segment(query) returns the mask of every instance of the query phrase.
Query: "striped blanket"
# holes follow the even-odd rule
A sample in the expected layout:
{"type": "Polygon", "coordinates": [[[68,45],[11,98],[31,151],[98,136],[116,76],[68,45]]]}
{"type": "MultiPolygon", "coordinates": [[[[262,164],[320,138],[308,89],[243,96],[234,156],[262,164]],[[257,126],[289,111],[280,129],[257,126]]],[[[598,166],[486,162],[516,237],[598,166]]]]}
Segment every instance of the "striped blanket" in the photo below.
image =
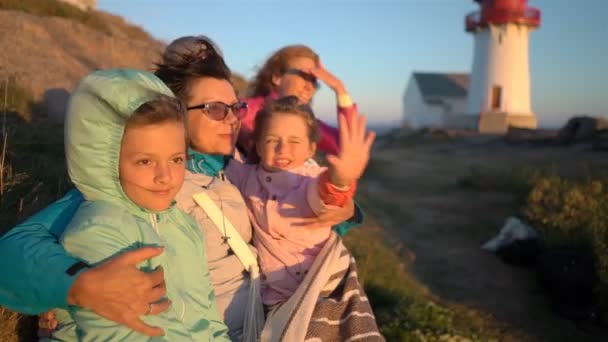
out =
{"type": "Polygon", "coordinates": [[[334,232],[316,259],[303,282],[288,301],[274,307],[268,314],[266,323],[260,341],[305,341],[309,342],[348,341],[385,341],[379,331],[372,310],[365,293],[358,280],[355,261],[340,239],[334,232]]]}

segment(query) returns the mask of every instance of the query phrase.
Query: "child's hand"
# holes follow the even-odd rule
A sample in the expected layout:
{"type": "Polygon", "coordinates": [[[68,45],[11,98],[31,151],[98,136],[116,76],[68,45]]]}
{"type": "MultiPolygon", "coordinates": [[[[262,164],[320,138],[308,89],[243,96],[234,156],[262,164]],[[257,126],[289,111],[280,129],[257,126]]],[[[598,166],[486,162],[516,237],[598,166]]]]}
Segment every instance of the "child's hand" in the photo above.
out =
{"type": "Polygon", "coordinates": [[[38,337],[41,338],[46,337],[50,337],[57,328],[58,322],[55,315],[54,311],[50,311],[46,312],[39,315],[38,326],[38,337]]]}
{"type": "Polygon", "coordinates": [[[329,87],[338,95],[345,94],[346,90],[343,82],[330,72],[322,65],[319,60],[319,67],[311,69],[308,72],[324,83],[329,87]]]}
{"type": "Polygon", "coordinates": [[[369,161],[370,150],[376,135],[373,131],[366,133],[366,117],[355,111],[348,119],[343,115],[339,115],[339,131],[340,151],[337,156],[333,155],[327,156],[327,160],[330,164],[330,180],[333,185],[340,187],[344,187],[349,186],[362,175],[369,161]]]}

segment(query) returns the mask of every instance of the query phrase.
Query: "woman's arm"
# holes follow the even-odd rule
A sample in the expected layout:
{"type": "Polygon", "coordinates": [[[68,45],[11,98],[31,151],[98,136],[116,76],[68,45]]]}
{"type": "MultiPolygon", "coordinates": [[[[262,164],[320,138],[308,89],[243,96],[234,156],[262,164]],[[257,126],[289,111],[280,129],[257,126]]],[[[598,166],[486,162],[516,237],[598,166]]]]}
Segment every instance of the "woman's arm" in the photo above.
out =
{"type": "MultiPolygon", "coordinates": [[[[129,315],[130,309],[111,295],[115,292],[120,292],[132,302],[143,302],[151,292],[151,288],[134,288],[129,285],[133,282],[145,282],[154,277],[163,278],[162,270],[148,275],[131,266],[158,255],[163,251],[155,248],[144,248],[127,253],[96,267],[91,268],[83,267],[81,260],[68,254],[58,242],[58,238],[72,218],[75,212],[83,201],[82,195],[76,190],[72,190],[62,198],[15,227],[0,238],[0,274],[12,275],[0,278],[0,305],[25,314],[36,314],[56,308],[66,308],[70,305],[77,305],[90,308],[106,318],[119,322],[150,336],[159,336],[163,334],[163,330],[143,324],[136,315],[129,315]]],[[[156,306],[151,314],[156,314],[168,308],[168,304],[156,306]]],[[[163,297],[165,293],[158,295],[157,299],[163,297]]]]}
{"type": "Polygon", "coordinates": [[[78,264],[80,260],[68,255],[58,241],[58,237],[62,232],[83,200],[82,196],[77,190],[72,190],[62,198],[10,230],[0,240],[0,274],[9,275],[0,277],[0,304],[13,310],[29,314],[36,314],[58,307],[66,308],[68,303],[68,294],[72,286],[86,268],[75,269],[71,267],[78,264]]]}
{"type": "MultiPolygon", "coordinates": [[[[88,221],[84,224],[70,227],[64,234],[61,241],[66,251],[91,265],[104,265],[104,261],[134,249],[138,244],[135,239],[128,236],[118,227],[88,221]]],[[[96,340],[104,341],[109,340],[148,341],[152,338],[142,334],[127,326],[105,318],[91,310],[77,305],[73,305],[68,308],[76,324],[78,332],[78,338],[85,341],[96,340]]],[[[115,281],[127,282],[130,289],[125,292],[120,292],[120,288],[112,286],[107,291],[111,291],[111,297],[129,310],[122,314],[126,316],[135,315],[127,319],[140,319],[148,325],[162,327],[166,329],[180,324],[172,310],[168,310],[155,316],[146,315],[150,302],[156,302],[150,297],[144,302],[131,302],[127,293],[136,290],[143,285],[140,281],[132,282],[128,279],[115,279],[115,281]]],[[[157,277],[149,287],[157,288],[159,292],[165,292],[164,279],[157,277]]],[[[154,269],[154,264],[146,261],[148,272],[154,269]]],[[[123,222],[127,226],[132,226],[135,230],[136,223],[123,222]]],[[[140,265],[130,264],[129,268],[137,269],[140,265]]],[[[113,306],[109,302],[106,306],[113,306]]]]}
{"type": "MultiPolygon", "coordinates": [[[[345,87],[342,81],[330,72],[319,62],[319,67],[309,70],[309,72],[324,83],[333,90],[336,96],[337,106],[337,113],[338,117],[345,116],[349,121],[354,112],[356,114],[357,109],[345,87]]],[[[319,149],[330,154],[337,154],[340,148],[339,143],[339,133],[338,129],[325,123],[321,120],[317,120],[321,133],[321,137],[319,143],[319,149]]]]}

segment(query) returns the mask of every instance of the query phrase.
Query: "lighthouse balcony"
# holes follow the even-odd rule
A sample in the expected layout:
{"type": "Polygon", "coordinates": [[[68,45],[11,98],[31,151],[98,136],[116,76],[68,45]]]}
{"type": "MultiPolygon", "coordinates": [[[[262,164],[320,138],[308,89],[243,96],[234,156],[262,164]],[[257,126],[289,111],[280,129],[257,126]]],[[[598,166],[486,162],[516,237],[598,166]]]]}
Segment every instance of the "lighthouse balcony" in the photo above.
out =
{"type": "Polygon", "coordinates": [[[541,11],[536,8],[530,7],[523,10],[493,9],[489,11],[476,11],[469,14],[465,17],[465,28],[467,32],[473,32],[480,28],[486,27],[490,24],[497,25],[511,23],[529,26],[535,28],[540,25],[541,15],[541,11]]]}

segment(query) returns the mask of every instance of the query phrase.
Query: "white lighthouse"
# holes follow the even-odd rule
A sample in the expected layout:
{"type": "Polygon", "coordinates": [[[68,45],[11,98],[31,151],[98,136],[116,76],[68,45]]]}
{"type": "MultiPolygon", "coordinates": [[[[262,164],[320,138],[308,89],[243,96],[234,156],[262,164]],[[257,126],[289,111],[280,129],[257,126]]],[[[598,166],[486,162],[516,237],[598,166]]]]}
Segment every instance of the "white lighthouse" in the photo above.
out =
{"type": "Polygon", "coordinates": [[[536,115],[531,111],[530,104],[529,33],[540,25],[541,13],[539,9],[526,6],[529,0],[473,0],[480,5],[480,10],[467,15],[465,21],[466,31],[474,35],[474,54],[465,114],[473,120],[478,118],[478,128],[480,132],[491,133],[501,133],[506,131],[509,126],[529,128],[537,128],[536,115]]]}

